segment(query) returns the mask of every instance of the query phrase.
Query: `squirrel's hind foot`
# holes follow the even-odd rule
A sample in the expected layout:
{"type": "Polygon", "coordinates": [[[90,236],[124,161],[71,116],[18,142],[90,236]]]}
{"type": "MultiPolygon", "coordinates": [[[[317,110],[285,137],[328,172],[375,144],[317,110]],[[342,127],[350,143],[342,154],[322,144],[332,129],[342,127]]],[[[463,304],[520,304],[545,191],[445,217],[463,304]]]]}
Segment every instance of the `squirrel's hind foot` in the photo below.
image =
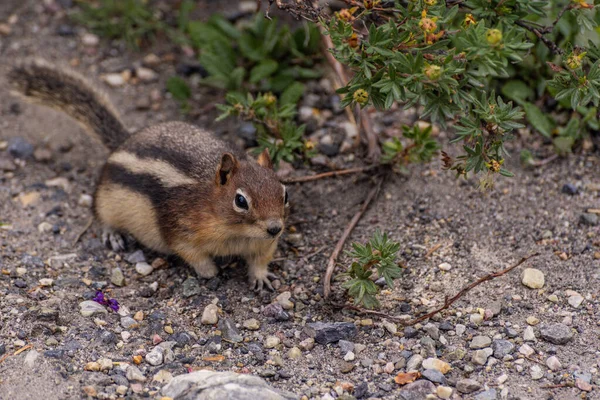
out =
{"type": "Polygon", "coordinates": [[[116,252],[123,251],[127,249],[127,242],[125,238],[122,234],[115,230],[111,228],[105,227],[102,234],[102,240],[106,247],[111,249],[116,252]]]}

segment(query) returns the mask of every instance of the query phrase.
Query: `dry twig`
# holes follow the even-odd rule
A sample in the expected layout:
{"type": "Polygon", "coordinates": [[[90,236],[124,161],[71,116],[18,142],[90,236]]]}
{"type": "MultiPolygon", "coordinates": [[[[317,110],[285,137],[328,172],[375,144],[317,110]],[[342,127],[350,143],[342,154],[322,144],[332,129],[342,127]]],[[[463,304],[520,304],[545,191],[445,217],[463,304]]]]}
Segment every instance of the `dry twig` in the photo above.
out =
{"type": "Polygon", "coordinates": [[[281,180],[281,182],[286,184],[295,183],[300,183],[312,181],[330,177],[345,175],[350,174],[364,172],[375,168],[377,166],[369,166],[365,167],[360,167],[352,168],[341,170],[336,170],[318,174],[298,177],[294,177],[281,180]]]}
{"type": "Polygon", "coordinates": [[[93,222],[93,218],[90,218],[86,225],[85,226],[82,230],[76,237],[72,244],[72,246],[74,246],[78,243],[81,238],[85,233],[91,226],[93,222]]]}
{"type": "Polygon", "coordinates": [[[442,245],[441,243],[438,243],[429,250],[427,252],[424,257],[425,258],[429,258],[433,253],[439,249],[442,245]]]}
{"type": "Polygon", "coordinates": [[[354,216],[349,223],[337,243],[328,261],[326,272],[324,276],[324,296],[326,299],[329,295],[331,290],[331,278],[334,271],[337,259],[347,239],[362,216],[368,208],[370,204],[379,192],[387,176],[388,175],[383,175],[380,179],[378,183],[368,194],[360,209],[354,216]]]}

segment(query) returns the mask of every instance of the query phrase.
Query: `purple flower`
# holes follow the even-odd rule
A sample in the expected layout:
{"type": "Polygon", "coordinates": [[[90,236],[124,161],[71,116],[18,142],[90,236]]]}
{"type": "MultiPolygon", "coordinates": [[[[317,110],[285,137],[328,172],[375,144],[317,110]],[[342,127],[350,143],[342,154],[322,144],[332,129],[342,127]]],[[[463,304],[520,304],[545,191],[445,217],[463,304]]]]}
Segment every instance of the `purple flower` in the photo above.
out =
{"type": "Polygon", "coordinates": [[[111,309],[116,312],[119,310],[119,304],[116,299],[111,299],[105,296],[102,292],[103,291],[97,291],[95,296],[92,300],[96,302],[105,306],[107,306],[111,309]]]}

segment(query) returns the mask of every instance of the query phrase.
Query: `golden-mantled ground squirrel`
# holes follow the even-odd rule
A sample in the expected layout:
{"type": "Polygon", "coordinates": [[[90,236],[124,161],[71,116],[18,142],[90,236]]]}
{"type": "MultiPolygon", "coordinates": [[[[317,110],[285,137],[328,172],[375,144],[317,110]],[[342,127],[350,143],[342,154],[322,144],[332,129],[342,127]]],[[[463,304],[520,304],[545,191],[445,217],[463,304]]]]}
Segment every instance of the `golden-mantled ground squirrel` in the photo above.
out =
{"type": "Polygon", "coordinates": [[[274,172],[268,152],[263,152],[255,161],[204,130],[182,122],[167,122],[145,128],[135,133],[128,132],[108,98],[92,87],[84,78],[73,71],[58,67],[41,60],[30,60],[18,64],[9,72],[9,79],[15,91],[31,101],[61,110],[77,120],[112,151],[102,171],[94,197],[94,213],[104,227],[103,241],[115,250],[123,250],[125,245],[122,234],[128,233],[146,247],[167,254],[176,254],[192,266],[200,277],[212,279],[218,272],[212,257],[235,255],[244,257],[249,266],[249,282],[252,288],[260,290],[265,286],[271,288],[268,266],[276,249],[278,239],[283,229],[288,207],[288,194],[274,172]]]}

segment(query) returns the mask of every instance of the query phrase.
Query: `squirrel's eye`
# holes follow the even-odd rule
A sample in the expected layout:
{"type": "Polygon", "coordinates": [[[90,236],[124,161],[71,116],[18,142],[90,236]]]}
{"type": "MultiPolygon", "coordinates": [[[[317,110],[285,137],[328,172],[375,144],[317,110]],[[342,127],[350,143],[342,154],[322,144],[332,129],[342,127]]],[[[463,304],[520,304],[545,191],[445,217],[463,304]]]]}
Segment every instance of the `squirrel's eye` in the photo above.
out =
{"type": "Polygon", "coordinates": [[[243,195],[239,194],[236,194],[235,201],[235,205],[240,208],[243,209],[248,210],[248,203],[246,199],[243,195]]]}
{"type": "Polygon", "coordinates": [[[285,192],[284,200],[284,204],[287,205],[289,203],[289,199],[287,189],[285,192]]]}

